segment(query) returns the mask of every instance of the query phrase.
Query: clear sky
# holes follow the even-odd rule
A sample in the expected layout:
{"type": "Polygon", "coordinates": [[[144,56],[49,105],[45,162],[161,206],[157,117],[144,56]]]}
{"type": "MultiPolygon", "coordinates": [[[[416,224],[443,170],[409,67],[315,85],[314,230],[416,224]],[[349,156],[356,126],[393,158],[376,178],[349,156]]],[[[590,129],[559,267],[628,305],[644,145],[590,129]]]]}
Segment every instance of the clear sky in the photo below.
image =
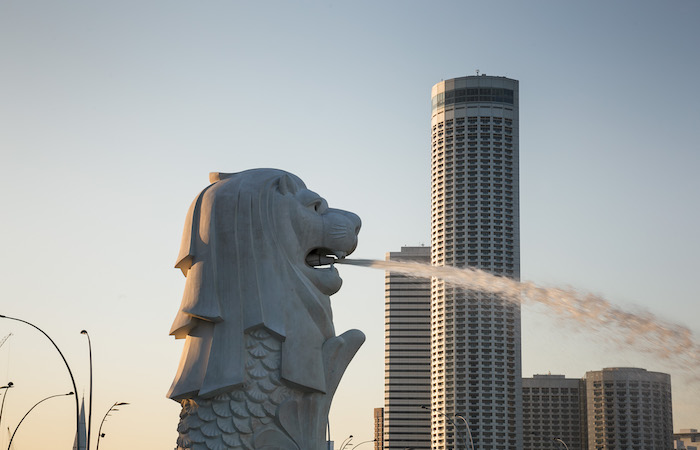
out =
{"type": "MultiPolygon", "coordinates": [[[[386,252],[430,242],[430,87],[441,80],[480,72],[520,79],[521,235],[522,278],[548,286],[568,286],[602,295],[625,308],[646,310],[700,333],[697,279],[700,219],[700,90],[696,89],[700,66],[700,4],[696,1],[380,2],[92,1],[0,0],[0,176],[2,255],[0,262],[0,313],[33,321],[56,340],[75,372],[81,395],[88,389],[87,341],[79,330],[89,330],[94,352],[94,423],[117,401],[131,402],[107,420],[100,448],[173,449],[180,405],[165,398],[183,346],[167,334],[183,293],[184,277],[174,266],[187,206],[208,181],[208,172],[273,166],[295,173],[334,206],[355,211],[364,221],[356,257],[383,259],[386,252]]],[[[674,388],[674,429],[700,427],[699,388],[680,373],[638,351],[609,347],[604,337],[579,329],[539,308],[523,308],[523,375],[552,372],[575,378],[604,367],[630,366],[670,372],[674,388]]],[[[337,332],[359,327],[369,337],[343,379],[330,416],[334,440],[353,434],[355,443],[372,438],[372,408],[383,405],[383,272],[343,265],[344,288],[333,299],[337,332]]],[[[42,336],[27,326],[0,319],[0,337],[14,333],[0,350],[0,385],[13,381],[2,418],[0,447],[25,412],[39,399],[73,389],[59,356],[42,336]]],[[[73,443],[73,400],[58,397],[41,405],[29,416],[15,438],[16,448],[67,448],[73,443]]]]}

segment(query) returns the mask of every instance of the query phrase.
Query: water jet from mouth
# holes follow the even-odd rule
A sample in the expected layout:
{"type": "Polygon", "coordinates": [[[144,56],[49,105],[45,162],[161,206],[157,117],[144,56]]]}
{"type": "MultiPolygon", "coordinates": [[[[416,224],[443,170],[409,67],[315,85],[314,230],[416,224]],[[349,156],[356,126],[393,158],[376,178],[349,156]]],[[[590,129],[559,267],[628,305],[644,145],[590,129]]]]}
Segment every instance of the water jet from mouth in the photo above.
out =
{"type": "Polygon", "coordinates": [[[462,268],[447,266],[434,266],[420,263],[361,259],[340,259],[335,263],[371,268],[393,272],[416,278],[425,278],[436,277],[453,286],[465,289],[498,295],[508,300],[524,304],[541,304],[557,315],[588,329],[606,333],[622,347],[630,347],[637,351],[648,352],[682,370],[691,372],[689,378],[700,383],[700,375],[695,371],[700,365],[700,345],[693,338],[693,334],[687,327],[659,319],[649,312],[629,312],[615,305],[600,296],[571,289],[541,287],[531,282],[519,282],[505,277],[493,275],[485,271],[473,268],[462,268]]]}

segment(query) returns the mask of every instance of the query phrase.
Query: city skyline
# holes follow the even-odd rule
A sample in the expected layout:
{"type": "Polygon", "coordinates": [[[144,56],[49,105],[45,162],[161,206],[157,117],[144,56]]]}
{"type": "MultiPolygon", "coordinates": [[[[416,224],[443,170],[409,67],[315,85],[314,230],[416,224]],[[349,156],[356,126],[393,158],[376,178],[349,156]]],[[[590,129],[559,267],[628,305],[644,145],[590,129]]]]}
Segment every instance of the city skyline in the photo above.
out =
{"type": "MultiPolygon", "coordinates": [[[[364,221],[355,258],[381,259],[387,250],[430,243],[429,88],[439,80],[473,74],[502,75],[521,81],[521,278],[547,286],[567,286],[601,295],[626,308],[644,310],[689,327],[698,337],[697,269],[700,179],[698,92],[686,87],[700,68],[695,54],[700,6],[694,2],[614,4],[494,4],[367,2],[340,4],[265,5],[217,2],[203,6],[175,2],[61,3],[38,0],[0,4],[0,125],[4,252],[0,273],[4,293],[0,314],[24,318],[43,328],[58,344],[75,372],[80,396],[88,392],[87,341],[79,332],[87,328],[92,340],[95,373],[94,424],[116,401],[131,403],[107,420],[100,449],[132,447],[135,439],[146,448],[173,448],[180,405],[165,398],[183,345],[167,335],[184,288],[182,275],[174,266],[187,207],[213,171],[237,171],[257,167],[278,167],[299,175],[334,206],[356,212],[364,221]]],[[[372,409],[383,404],[383,272],[342,266],[343,288],[332,298],[336,331],[361,328],[368,339],[345,374],[331,411],[332,438],[339,442],[352,433],[357,443],[372,437],[372,409]]],[[[542,307],[523,306],[523,376],[551,372],[579,378],[593,367],[640,367],[673,375],[674,428],[699,428],[698,387],[659,360],[607,345],[604,329],[590,335],[549,316],[542,307]]],[[[0,385],[13,380],[3,412],[1,442],[36,400],[73,389],[59,357],[44,337],[28,327],[0,320],[0,337],[14,333],[0,349],[0,385]]],[[[30,414],[15,439],[17,447],[45,448],[49,436],[64,447],[73,443],[71,398],[49,400],[30,414]]]]}

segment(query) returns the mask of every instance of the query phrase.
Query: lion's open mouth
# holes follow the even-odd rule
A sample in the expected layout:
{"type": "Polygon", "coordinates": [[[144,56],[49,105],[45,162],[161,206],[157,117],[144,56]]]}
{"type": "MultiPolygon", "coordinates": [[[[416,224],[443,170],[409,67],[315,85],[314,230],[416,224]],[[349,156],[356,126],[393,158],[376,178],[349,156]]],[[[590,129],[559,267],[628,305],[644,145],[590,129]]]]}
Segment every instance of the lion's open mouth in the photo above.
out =
{"type": "Polygon", "coordinates": [[[307,265],[316,268],[320,268],[324,266],[332,266],[336,260],[345,258],[346,252],[332,250],[325,248],[316,248],[307,254],[305,261],[307,265]]]}

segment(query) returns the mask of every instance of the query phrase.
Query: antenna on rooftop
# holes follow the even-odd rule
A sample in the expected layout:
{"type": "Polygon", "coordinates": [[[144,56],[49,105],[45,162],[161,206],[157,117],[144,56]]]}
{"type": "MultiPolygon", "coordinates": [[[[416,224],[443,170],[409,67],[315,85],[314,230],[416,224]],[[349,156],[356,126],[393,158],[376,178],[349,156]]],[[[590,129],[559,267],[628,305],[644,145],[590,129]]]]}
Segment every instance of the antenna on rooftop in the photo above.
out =
{"type": "Polygon", "coordinates": [[[478,70],[480,69],[476,69],[476,76],[479,76],[480,71],[478,70]]]}

